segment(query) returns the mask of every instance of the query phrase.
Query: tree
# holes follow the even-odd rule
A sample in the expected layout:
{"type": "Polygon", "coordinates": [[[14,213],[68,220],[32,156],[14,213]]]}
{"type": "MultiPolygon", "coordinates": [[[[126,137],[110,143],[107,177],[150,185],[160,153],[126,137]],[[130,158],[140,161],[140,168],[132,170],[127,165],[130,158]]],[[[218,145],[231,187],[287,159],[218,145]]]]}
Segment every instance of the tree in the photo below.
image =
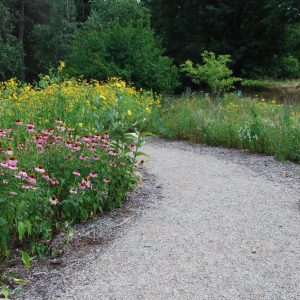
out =
{"type": "Polygon", "coordinates": [[[234,83],[240,81],[240,79],[232,76],[233,73],[228,66],[231,61],[230,55],[219,55],[218,57],[212,52],[205,51],[201,56],[203,61],[203,65],[197,64],[194,66],[193,62],[189,60],[181,65],[181,71],[187,74],[191,79],[194,83],[199,85],[204,82],[210,87],[213,94],[219,94],[223,92],[232,88],[234,83]]]}
{"type": "Polygon", "coordinates": [[[71,50],[67,60],[66,68],[66,72],[72,75],[83,75],[87,78],[105,79],[116,76],[135,83],[139,87],[144,87],[151,88],[157,91],[172,91],[177,85],[177,70],[170,58],[164,56],[160,42],[155,36],[153,31],[149,26],[149,13],[140,3],[134,0],[115,0],[111,1],[98,1],[94,3],[93,9],[91,15],[81,30],[78,31],[72,44],[71,50]]]}
{"type": "Polygon", "coordinates": [[[267,0],[200,0],[143,0],[152,11],[152,23],[157,33],[162,36],[168,55],[174,57],[177,64],[181,64],[188,59],[199,62],[198,53],[207,50],[220,54],[229,53],[233,59],[233,68],[236,74],[251,75],[258,75],[266,73],[270,75],[276,75],[277,69],[276,63],[279,57],[285,54],[284,39],[286,25],[295,22],[299,19],[299,1],[267,0]]]}
{"type": "Polygon", "coordinates": [[[24,68],[23,59],[24,56],[22,44],[18,43],[17,38],[13,34],[14,27],[12,15],[9,9],[5,6],[4,2],[0,2],[0,55],[0,80],[19,75],[24,68]]]}
{"type": "Polygon", "coordinates": [[[38,63],[40,72],[45,72],[49,70],[49,68],[56,66],[60,60],[64,60],[69,49],[69,46],[76,28],[76,8],[74,0],[52,0],[49,9],[49,18],[42,23],[35,24],[31,33],[34,43],[34,58],[38,63]]]}

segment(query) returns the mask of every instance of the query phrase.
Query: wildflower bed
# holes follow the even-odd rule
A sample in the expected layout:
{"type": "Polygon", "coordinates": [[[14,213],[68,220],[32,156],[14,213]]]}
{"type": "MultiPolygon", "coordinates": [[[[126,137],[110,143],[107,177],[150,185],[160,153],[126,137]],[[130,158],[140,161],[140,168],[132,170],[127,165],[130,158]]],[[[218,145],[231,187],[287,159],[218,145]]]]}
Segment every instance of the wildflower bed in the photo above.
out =
{"type": "Polygon", "coordinates": [[[137,184],[139,177],[136,169],[138,162],[137,157],[144,154],[138,150],[143,144],[144,129],[147,118],[153,108],[160,104],[151,93],[138,91],[124,82],[114,78],[105,83],[72,79],[64,80],[58,76],[45,76],[35,85],[23,84],[14,80],[0,83],[0,212],[0,261],[6,261],[12,249],[20,248],[20,256],[25,265],[29,268],[31,255],[47,255],[54,236],[61,231],[68,232],[74,222],[84,221],[95,216],[105,210],[109,210],[120,205],[128,192],[137,184]]]}
{"type": "Polygon", "coordinates": [[[252,151],[273,155],[279,159],[296,161],[294,162],[300,162],[300,104],[277,103],[273,100],[253,98],[241,98],[233,94],[226,94],[221,98],[217,100],[212,99],[208,96],[193,94],[191,95],[184,95],[179,99],[164,99],[162,109],[155,109],[156,112],[151,115],[150,127],[153,132],[172,138],[180,138],[220,146],[248,149],[252,151]]]}

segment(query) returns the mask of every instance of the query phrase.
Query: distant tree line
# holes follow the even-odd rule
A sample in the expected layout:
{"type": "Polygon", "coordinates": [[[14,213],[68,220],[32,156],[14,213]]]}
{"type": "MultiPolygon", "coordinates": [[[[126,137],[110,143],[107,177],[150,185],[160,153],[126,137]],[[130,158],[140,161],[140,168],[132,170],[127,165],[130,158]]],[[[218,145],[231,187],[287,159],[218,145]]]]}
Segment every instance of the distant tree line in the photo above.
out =
{"type": "Polygon", "coordinates": [[[55,68],[61,60],[66,62],[66,73],[75,76],[82,75],[87,78],[105,79],[110,76],[119,76],[134,83],[140,87],[152,88],[157,91],[172,91],[184,78],[177,68],[188,59],[201,64],[201,53],[207,50],[220,54],[229,54],[232,58],[232,68],[237,76],[253,78],[271,77],[275,78],[300,76],[300,1],[294,0],[120,0],[0,0],[0,81],[14,76],[29,81],[36,79],[38,74],[47,72],[51,68],[55,68]]]}

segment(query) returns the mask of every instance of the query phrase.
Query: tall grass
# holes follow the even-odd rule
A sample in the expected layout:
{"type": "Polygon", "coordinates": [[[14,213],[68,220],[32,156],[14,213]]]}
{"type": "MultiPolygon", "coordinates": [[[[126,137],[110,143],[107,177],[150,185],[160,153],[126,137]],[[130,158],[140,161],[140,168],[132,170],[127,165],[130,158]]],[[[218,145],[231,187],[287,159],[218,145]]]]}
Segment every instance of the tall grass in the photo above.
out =
{"type": "Polygon", "coordinates": [[[247,149],[257,152],[272,155],[281,160],[291,160],[296,162],[300,162],[300,105],[279,104],[274,101],[260,101],[249,98],[240,98],[235,95],[229,94],[216,101],[204,96],[194,94],[193,96],[185,95],[179,99],[164,99],[162,108],[156,110],[153,114],[149,125],[153,132],[171,138],[187,139],[196,142],[205,143],[211,145],[247,149]]]}

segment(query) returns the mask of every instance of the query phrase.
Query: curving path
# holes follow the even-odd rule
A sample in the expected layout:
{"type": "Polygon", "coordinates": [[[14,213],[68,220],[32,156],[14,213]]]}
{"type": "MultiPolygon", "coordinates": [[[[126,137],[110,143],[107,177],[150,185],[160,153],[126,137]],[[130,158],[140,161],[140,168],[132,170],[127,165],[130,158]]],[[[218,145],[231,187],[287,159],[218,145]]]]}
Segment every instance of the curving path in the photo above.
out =
{"type": "Polygon", "coordinates": [[[154,207],[146,210],[143,217],[126,228],[123,235],[112,242],[99,256],[95,256],[86,266],[79,269],[71,270],[73,274],[66,286],[55,295],[44,295],[43,299],[156,299],[300,299],[300,235],[299,190],[297,186],[278,180],[270,179],[245,165],[214,155],[214,151],[195,151],[183,143],[174,143],[155,141],[144,148],[152,157],[147,166],[150,172],[156,174],[164,198],[157,202],[154,207]]]}

